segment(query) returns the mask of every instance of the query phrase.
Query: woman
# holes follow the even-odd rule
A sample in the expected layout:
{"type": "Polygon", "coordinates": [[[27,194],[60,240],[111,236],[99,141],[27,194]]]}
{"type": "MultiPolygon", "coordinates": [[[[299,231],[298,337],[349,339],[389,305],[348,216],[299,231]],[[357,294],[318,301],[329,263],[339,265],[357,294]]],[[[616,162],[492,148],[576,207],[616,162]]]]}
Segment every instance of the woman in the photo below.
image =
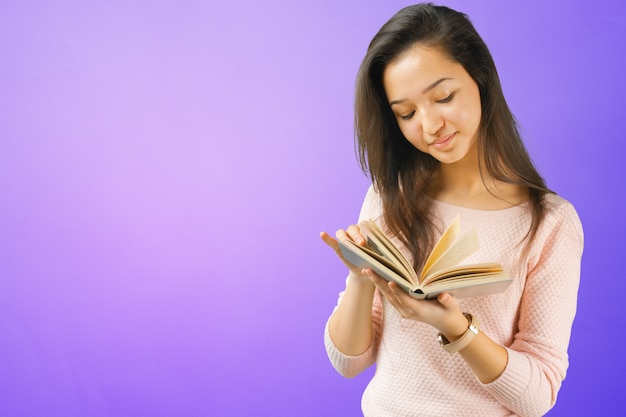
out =
{"type": "MultiPolygon", "coordinates": [[[[503,95],[492,56],[466,16],[448,8],[424,4],[403,8],[382,27],[371,42],[357,77],[355,126],[361,165],[374,183],[365,197],[359,220],[372,219],[399,245],[418,271],[445,226],[458,214],[463,228],[476,228],[482,248],[467,261],[499,262],[513,281],[504,293],[460,299],[446,293],[431,301],[416,300],[369,269],[360,269],[344,261],[349,269],[345,290],[326,325],[325,341],[330,361],[343,376],[352,377],[376,362],[376,373],[362,396],[362,408],[365,416],[479,416],[543,415],[553,406],[568,366],[567,350],[576,306],[583,242],[582,226],[572,205],[549,190],[529,158],[503,95]]],[[[358,225],[336,232],[336,238],[365,243],[358,225]]],[[[337,240],[322,231],[321,238],[341,257],[337,240]]]]}

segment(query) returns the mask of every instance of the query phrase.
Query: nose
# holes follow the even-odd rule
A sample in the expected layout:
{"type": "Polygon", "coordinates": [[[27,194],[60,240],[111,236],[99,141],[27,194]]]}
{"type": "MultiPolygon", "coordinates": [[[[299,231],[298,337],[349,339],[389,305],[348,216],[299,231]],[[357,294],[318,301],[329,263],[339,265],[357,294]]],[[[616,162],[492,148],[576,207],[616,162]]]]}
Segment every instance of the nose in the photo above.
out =
{"type": "Polygon", "coordinates": [[[444,127],[445,123],[444,119],[437,110],[431,107],[426,107],[421,109],[420,114],[422,125],[422,129],[424,133],[430,136],[437,136],[438,132],[444,127]]]}

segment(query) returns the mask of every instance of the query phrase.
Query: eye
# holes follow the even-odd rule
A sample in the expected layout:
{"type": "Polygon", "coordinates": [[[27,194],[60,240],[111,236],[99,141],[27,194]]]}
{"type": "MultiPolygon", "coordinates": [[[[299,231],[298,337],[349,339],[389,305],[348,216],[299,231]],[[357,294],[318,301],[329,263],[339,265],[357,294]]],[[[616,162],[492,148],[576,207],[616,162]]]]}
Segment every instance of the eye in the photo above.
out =
{"type": "Polygon", "coordinates": [[[408,114],[399,116],[402,120],[408,120],[412,118],[415,113],[415,111],[413,111],[409,113],[408,114]]]}
{"type": "Polygon", "coordinates": [[[450,95],[443,99],[439,100],[437,100],[437,103],[446,104],[444,103],[449,103],[453,99],[455,94],[453,93],[450,94],[450,95]]]}

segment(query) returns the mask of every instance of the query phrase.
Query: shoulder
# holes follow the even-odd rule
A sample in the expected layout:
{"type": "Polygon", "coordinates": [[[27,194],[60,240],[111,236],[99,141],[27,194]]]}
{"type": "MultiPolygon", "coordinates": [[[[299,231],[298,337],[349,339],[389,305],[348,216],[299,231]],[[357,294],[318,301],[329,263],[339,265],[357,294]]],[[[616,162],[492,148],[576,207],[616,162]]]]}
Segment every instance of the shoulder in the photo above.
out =
{"type": "Polygon", "coordinates": [[[571,228],[572,233],[580,234],[582,237],[582,223],[576,210],[572,203],[557,194],[548,194],[545,196],[546,210],[544,221],[548,226],[558,226],[571,228]]]}
{"type": "Polygon", "coordinates": [[[361,209],[359,217],[359,222],[363,220],[370,219],[375,219],[379,218],[382,214],[382,204],[381,197],[379,193],[372,184],[370,185],[365,195],[361,209]]]}
{"type": "Polygon", "coordinates": [[[547,194],[545,197],[546,207],[546,211],[537,235],[540,240],[553,242],[555,240],[562,240],[570,242],[572,247],[576,247],[582,250],[584,239],[584,235],[582,223],[578,214],[572,203],[557,194],[547,194]]]}

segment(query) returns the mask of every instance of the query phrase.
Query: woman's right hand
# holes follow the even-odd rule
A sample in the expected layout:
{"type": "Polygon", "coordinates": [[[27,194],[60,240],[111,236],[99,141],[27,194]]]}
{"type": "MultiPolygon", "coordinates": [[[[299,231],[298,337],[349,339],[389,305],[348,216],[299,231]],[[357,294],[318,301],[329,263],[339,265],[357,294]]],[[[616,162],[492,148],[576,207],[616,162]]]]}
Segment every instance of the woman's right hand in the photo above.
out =
{"type": "Polygon", "coordinates": [[[356,244],[362,246],[366,244],[366,239],[361,233],[360,227],[357,225],[351,225],[346,229],[341,229],[336,231],[335,238],[331,237],[327,232],[321,232],[320,236],[325,243],[334,250],[337,255],[350,271],[352,276],[362,283],[371,283],[370,278],[365,274],[363,270],[346,261],[341,252],[338,241],[341,240],[350,240],[356,244]]]}
{"type": "Polygon", "coordinates": [[[376,287],[367,273],[370,269],[361,269],[346,261],[341,252],[338,242],[350,240],[359,245],[365,245],[366,241],[357,225],[351,225],[345,230],[341,229],[337,231],[334,238],[325,232],[321,232],[320,236],[325,243],[334,250],[336,254],[350,270],[346,283],[346,288],[335,310],[329,320],[329,331],[330,337],[338,350],[346,355],[353,356],[361,354],[371,345],[373,338],[372,314],[373,302],[376,287]]]}

